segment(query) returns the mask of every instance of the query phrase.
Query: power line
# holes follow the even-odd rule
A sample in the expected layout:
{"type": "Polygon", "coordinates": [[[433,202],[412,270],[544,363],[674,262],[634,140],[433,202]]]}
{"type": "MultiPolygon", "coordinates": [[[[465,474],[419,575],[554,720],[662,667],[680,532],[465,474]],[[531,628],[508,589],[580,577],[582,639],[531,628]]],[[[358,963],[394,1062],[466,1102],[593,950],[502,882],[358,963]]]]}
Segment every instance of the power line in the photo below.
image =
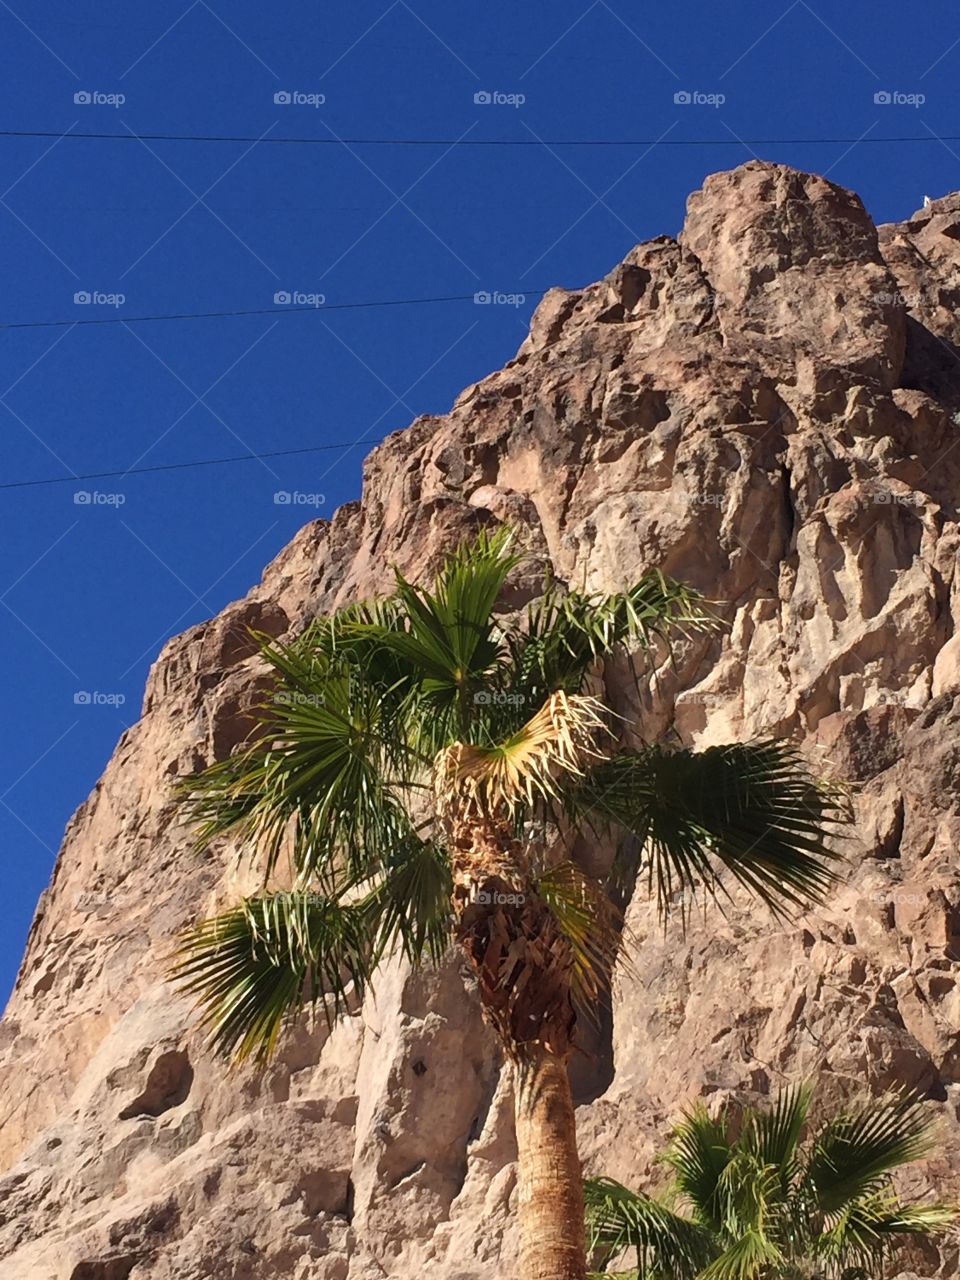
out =
{"type": "Polygon", "coordinates": [[[160,464],[144,467],[84,474],[0,483],[1,490],[59,484],[111,478],[123,478],[136,475],[259,460],[351,448],[363,445],[379,445],[382,439],[358,439],[357,441],[259,453],[252,453],[221,458],[198,460],[167,464],[160,464]]]}
{"type": "Polygon", "coordinates": [[[486,296],[488,300],[498,294],[515,297],[540,297],[548,290],[530,288],[511,292],[498,290],[495,295],[485,291],[472,294],[417,298],[309,305],[292,305],[278,302],[273,308],[245,309],[196,313],[173,313],[144,315],[127,317],[121,316],[97,317],[41,321],[0,322],[0,330],[126,324],[165,321],[269,315],[279,317],[289,314],[436,304],[471,301],[477,304],[480,297],[486,296]]]}
{"type": "Polygon", "coordinates": [[[495,139],[465,138],[356,138],[220,135],[192,135],[149,133],[103,133],[68,131],[0,130],[0,137],[75,140],[222,143],[272,145],[438,147],[521,147],[525,148],[592,147],[602,148],[752,146],[887,144],[893,145],[938,142],[960,142],[960,135],[912,135],[889,137],[868,135],[863,137],[765,138],[729,138],[575,139],[544,140],[537,138],[495,139]]]}

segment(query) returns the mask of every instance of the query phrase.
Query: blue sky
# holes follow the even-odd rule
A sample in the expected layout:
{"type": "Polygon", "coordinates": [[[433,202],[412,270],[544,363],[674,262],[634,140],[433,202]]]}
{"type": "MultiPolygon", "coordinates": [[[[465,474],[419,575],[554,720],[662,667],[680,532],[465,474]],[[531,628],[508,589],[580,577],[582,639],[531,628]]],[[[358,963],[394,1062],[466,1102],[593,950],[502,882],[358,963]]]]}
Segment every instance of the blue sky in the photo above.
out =
{"type": "MultiPolygon", "coordinates": [[[[523,339],[537,288],[588,283],[608,271],[636,241],[680,229],[686,196],[711,172],[759,156],[819,171],[860,192],[877,221],[906,217],[923,199],[960,187],[960,128],[956,115],[960,14],[952,2],[930,0],[916,23],[890,0],[775,3],[632,5],[625,0],[556,0],[551,4],[424,0],[264,6],[248,0],[0,2],[0,34],[9,64],[0,93],[0,129],[51,134],[45,138],[0,137],[0,323],[264,309],[275,315],[2,331],[0,347],[1,483],[380,438],[423,412],[444,412],[461,387],[503,364],[523,339]],[[656,147],[365,147],[342,139],[658,140],[656,147]],[[469,295],[480,291],[527,294],[525,302],[330,310],[347,302],[469,295]],[[262,142],[91,141],[70,133],[223,135],[262,142]],[[273,300],[278,292],[324,295],[325,305],[297,314],[273,300]],[[742,139],[850,138],[860,143],[748,145],[742,139]],[[270,144],[270,137],[327,137],[325,147],[270,144]],[[929,142],[885,146],[870,139],[910,135],[929,142]]],[[[0,990],[10,989],[38,894],[48,881],[66,820],[95,783],[124,727],[137,719],[146,672],[164,640],[240,597],[304,521],[358,495],[362,446],[290,458],[0,491],[4,548],[0,572],[0,669],[6,674],[0,820],[8,908],[0,944],[0,990]],[[277,492],[310,495],[299,503],[276,503],[277,492]]]]}

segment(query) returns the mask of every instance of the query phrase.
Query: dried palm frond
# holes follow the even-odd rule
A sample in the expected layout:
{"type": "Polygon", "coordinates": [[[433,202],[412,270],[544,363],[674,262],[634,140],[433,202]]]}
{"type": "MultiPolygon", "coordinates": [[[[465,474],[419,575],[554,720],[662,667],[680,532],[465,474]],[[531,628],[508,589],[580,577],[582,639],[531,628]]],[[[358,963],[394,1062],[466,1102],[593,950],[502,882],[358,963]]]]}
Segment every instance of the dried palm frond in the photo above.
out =
{"type": "Polygon", "coordinates": [[[456,809],[490,813],[513,813],[520,804],[534,809],[538,802],[558,800],[562,792],[561,777],[582,776],[589,761],[603,758],[598,744],[603,733],[609,733],[606,707],[595,698],[558,691],[551,694],[539,711],[508,739],[489,748],[456,742],[439,753],[433,775],[438,812],[448,816],[456,809]]]}

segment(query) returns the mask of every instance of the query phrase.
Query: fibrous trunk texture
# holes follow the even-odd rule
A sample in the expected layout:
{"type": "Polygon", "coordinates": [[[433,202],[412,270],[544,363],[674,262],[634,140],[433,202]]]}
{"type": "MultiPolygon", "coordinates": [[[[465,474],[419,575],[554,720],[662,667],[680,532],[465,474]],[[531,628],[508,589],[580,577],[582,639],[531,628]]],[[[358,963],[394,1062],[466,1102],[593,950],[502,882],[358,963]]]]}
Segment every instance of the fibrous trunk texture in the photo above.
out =
{"type": "MultiPolygon", "coordinates": [[[[761,1102],[786,1081],[814,1079],[825,1107],[863,1092],[917,1088],[940,1121],[940,1144],[902,1190],[960,1199],[960,329],[960,194],[878,229],[857,197],[818,176],[757,161],[708,178],[689,200],[682,232],[637,246],[598,284],[547,293],[514,360],[464,391],[447,415],[424,417],[388,438],[366,459],[363,499],[305,527],[246,598],[163,647],[148,682],[141,721],[124,734],[101,783],[71,821],[0,1035],[0,1280],[511,1280],[517,1276],[517,1155],[510,1072],[458,956],[436,972],[389,965],[370,1000],[332,1033],[290,1035],[268,1074],[228,1073],[207,1053],[190,1007],[162,978],[175,930],[259,887],[237,875],[234,847],[198,854],[174,794],[174,780],[226,755],[248,732],[267,683],[250,631],[285,637],[341,604],[393,589],[392,565],[423,581],[458,540],[504,520],[519,526],[533,563],[511,583],[511,605],[522,605],[547,569],[576,589],[615,590],[657,566],[716,600],[728,629],[684,644],[639,701],[615,667],[604,675],[612,704],[647,739],[667,737],[697,747],[768,734],[790,737],[818,766],[851,781],[857,813],[844,880],[823,908],[794,921],[774,921],[743,895],[663,934],[642,883],[626,903],[626,926],[638,943],[635,975],[614,991],[612,1011],[568,1063],[585,1168],[646,1187],[670,1122],[692,1103],[761,1102]]],[[[924,1280],[960,1276],[955,1240],[896,1264],[924,1280]]],[[[600,849],[580,851],[600,876],[606,871],[600,849]]]]}
{"type": "Polygon", "coordinates": [[[556,1055],[567,1055],[577,1022],[572,991],[573,952],[550,910],[537,891],[530,852],[512,836],[505,823],[478,820],[458,822],[451,836],[451,849],[456,940],[476,976],[483,1017],[496,1032],[508,1058],[523,1053],[527,1047],[543,1045],[556,1055]]]}
{"type": "Polygon", "coordinates": [[[540,1048],[515,1065],[515,1119],[518,1155],[517,1202],[520,1238],[518,1280],[584,1280],[586,1272],[582,1175],[577,1149],[574,1108],[565,1061],[560,1057],[540,1048]]]}

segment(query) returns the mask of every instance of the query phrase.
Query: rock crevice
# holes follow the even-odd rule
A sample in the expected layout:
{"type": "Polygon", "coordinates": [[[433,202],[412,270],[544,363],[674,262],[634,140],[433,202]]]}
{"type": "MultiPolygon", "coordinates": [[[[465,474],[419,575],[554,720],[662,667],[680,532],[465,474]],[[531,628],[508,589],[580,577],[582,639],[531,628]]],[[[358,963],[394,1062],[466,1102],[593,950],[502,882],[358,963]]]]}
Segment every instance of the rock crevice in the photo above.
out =
{"type": "MultiPolygon", "coordinates": [[[[828,1098],[905,1084],[925,1091],[942,1115],[942,1147],[915,1176],[915,1189],[960,1195],[960,782],[960,526],[960,195],[944,198],[902,223],[875,228],[857,197],[817,176],[754,162],[711,178],[691,197],[682,234],[638,246],[603,280],[582,290],[548,292],[514,361],[463,392],[445,417],[422,417],[366,459],[362,500],[302,529],[245,599],[166,645],[149,676],[141,721],[123,737],[103,779],[70,823],[52,883],[41,900],[16,989],[0,1030],[0,1280],[413,1280],[493,1280],[513,1274],[514,1135],[508,1082],[456,962],[424,974],[389,965],[372,999],[331,1032],[297,1029],[266,1074],[228,1073],[204,1051],[190,1010],[161,977],[174,930],[253,887],[228,847],[197,854],[171,791],[174,779],[226,754],[248,733],[265,678],[247,631],[285,636],[338,605],[390,588],[392,566],[422,577],[459,538],[501,520],[520,528],[534,564],[581,588],[613,588],[657,565],[715,599],[728,624],[723,636],[689,646],[636,705],[623,705],[648,740],[672,731],[697,746],[769,732],[793,736],[814,758],[856,784],[857,825],[845,881],[823,911],[780,925],[743,900],[665,935],[640,889],[627,914],[639,944],[634,981],[621,984],[592,1058],[573,1068],[587,1168],[642,1182],[668,1122],[690,1100],[763,1095],[800,1076],[817,1077],[828,1098]]],[[[922,1275],[957,1276],[957,1249],[917,1261],[922,1275]]]]}

